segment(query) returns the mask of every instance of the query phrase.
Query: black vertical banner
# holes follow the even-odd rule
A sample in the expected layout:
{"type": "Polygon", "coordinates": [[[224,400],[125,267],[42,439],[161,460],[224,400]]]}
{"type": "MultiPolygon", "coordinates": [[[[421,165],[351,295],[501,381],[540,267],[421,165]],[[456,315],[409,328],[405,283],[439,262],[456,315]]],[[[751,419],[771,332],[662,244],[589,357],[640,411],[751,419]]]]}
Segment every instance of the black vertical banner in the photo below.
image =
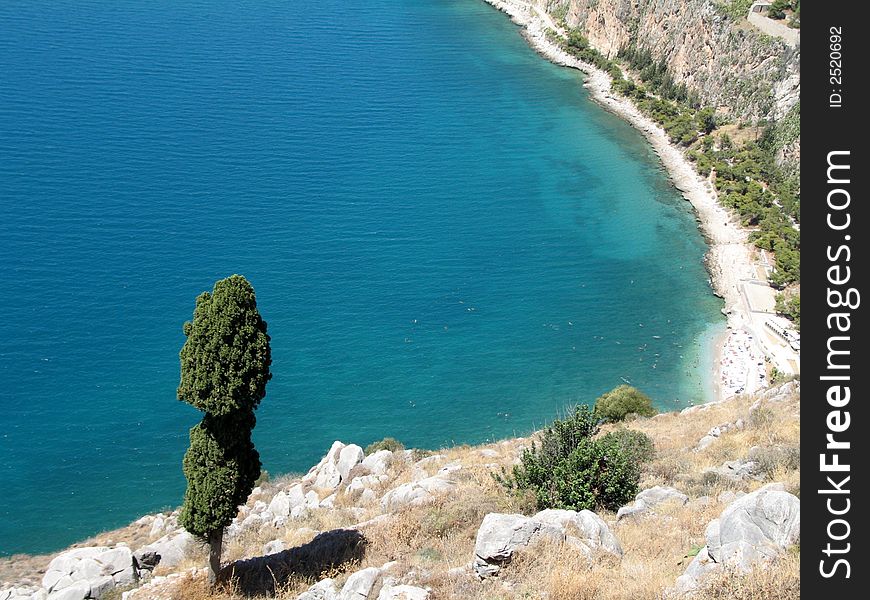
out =
{"type": "Polygon", "coordinates": [[[864,525],[870,469],[868,450],[867,377],[870,365],[864,301],[868,265],[867,238],[870,233],[870,219],[867,214],[867,182],[870,177],[865,126],[867,106],[870,102],[866,77],[870,33],[858,17],[864,4],[857,2],[807,3],[801,35],[802,114],[801,159],[801,283],[802,287],[801,376],[802,475],[801,574],[802,593],[809,598],[823,597],[836,599],[867,598],[869,577],[864,525]]]}

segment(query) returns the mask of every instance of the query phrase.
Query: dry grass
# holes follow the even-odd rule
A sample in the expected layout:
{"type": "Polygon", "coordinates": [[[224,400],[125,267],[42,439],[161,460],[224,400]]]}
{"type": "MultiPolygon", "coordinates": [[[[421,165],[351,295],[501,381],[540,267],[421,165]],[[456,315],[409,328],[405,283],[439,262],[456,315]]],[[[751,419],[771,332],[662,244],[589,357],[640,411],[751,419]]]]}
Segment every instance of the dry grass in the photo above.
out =
{"type": "Polygon", "coordinates": [[[771,564],[759,567],[747,574],[731,571],[712,577],[703,588],[696,593],[696,598],[703,598],[707,600],[800,600],[800,559],[799,552],[788,552],[771,564]]]}
{"type": "MultiPolygon", "coordinates": [[[[480,600],[507,598],[545,598],[549,600],[650,600],[662,598],[704,542],[704,529],[725,507],[715,499],[725,489],[748,492],[770,481],[784,481],[788,490],[799,494],[799,401],[797,397],[751,409],[756,399],[744,396],[718,405],[705,406],[683,415],[672,413],[620,425],[646,433],[655,442],[656,456],[643,468],[641,488],[669,484],[688,494],[691,500],[686,506],[668,505],[657,507],[655,514],[617,521],[612,513],[601,513],[624,548],[622,560],[604,555],[591,562],[570,545],[546,541],[518,555],[497,577],[480,583],[465,566],[472,560],[477,529],[487,512],[528,513],[534,509],[526,500],[510,495],[491,475],[514,464],[529,439],[508,440],[480,447],[458,446],[438,451],[441,457],[424,462],[396,460],[388,472],[389,479],[375,490],[378,495],[421,476],[432,476],[447,464],[458,463],[462,469],[450,473],[457,489],[429,504],[406,507],[362,530],[361,551],[334,565],[321,557],[300,568],[298,558],[318,555],[311,542],[319,532],[336,531],[383,514],[379,501],[360,507],[357,497],[338,491],[334,509],[315,511],[280,528],[267,525],[225,542],[224,564],[262,556],[264,544],[279,538],[289,550],[281,555],[296,557],[283,563],[263,561],[239,581],[211,590],[201,570],[172,580],[161,593],[150,592],[149,600],[237,600],[250,596],[252,587],[265,586],[278,600],[292,600],[316,580],[331,575],[340,587],[353,570],[398,561],[392,573],[406,582],[430,587],[433,600],[456,598],[480,600]],[[730,460],[747,458],[751,454],[761,467],[762,480],[730,482],[704,474],[704,470],[730,460]],[[739,419],[745,421],[743,429],[730,429],[703,451],[694,451],[697,441],[713,427],[739,419]]],[[[797,557],[789,554],[770,566],[747,575],[726,572],[711,580],[700,597],[745,600],[800,597],[797,557]]],[[[145,527],[133,526],[94,538],[101,541],[125,541],[132,546],[152,541],[145,527]]],[[[299,477],[280,477],[262,485],[259,495],[248,502],[269,502],[276,492],[296,484],[299,477]]],[[[205,565],[205,553],[199,548],[172,572],[181,573],[205,565]]],[[[366,474],[360,467],[353,475],[366,474]]],[[[606,425],[602,434],[614,428],[606,425]]]]}

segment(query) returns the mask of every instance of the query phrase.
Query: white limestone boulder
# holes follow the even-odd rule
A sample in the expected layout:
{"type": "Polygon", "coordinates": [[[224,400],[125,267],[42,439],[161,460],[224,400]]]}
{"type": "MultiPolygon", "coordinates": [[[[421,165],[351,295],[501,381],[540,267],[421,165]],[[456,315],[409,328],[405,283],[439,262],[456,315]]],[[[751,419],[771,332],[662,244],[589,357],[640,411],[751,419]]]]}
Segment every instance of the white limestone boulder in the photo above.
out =
{"type": "Polygon", "coordinates": [[[406,505],[417,505],[432,501],[439,495],[452,491],[457,486],[454,482],[440,477],[434,476],[403,484],[387,492],[381,499],[381,504],[384,509],[391,511],[406,505]]]}

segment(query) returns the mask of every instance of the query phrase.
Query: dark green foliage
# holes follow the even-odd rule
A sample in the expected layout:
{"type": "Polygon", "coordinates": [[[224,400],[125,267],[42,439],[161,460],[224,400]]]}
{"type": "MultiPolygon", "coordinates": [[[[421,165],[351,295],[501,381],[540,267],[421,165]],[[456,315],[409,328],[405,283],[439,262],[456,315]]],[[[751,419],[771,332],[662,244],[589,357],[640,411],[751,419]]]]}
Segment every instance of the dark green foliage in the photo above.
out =
{"type": "Polygon", "coordinates": [[[381,440],[372,443],[365,448],[364,453],[368,455],[381,450],[389,450],[393,452],[401,451],[405,449],[404,445],[399,441],[391,437],[386,437],[381,440]]]}
{"type": "Polygon", "coordinates": [[[256,422],[254,411],[265,394],[265,385],[271,377],[270,339],[258,310],[253,288],[243,276],[234,275],[216,283],[212,293],[203,293],[197,298],[193,321],[185,323],[184,330],[187,339],[181,351],[181,382],[178,389],[178,398],[205,412],[202,422],[190,430],[190,446],[183,460],[183,470],[188,482],[180,518],[181,525],[195,535],[214,541],[213,534],[229,524],[237,513],[237,507],[246,500],[260,474],[259,456],[251,440],[251,434],[256,422]]]}
{"type": "Polygon", "coordinates": [[[599,418],[611,422],[623,421],[630,414],[634,414],[647,417],[655,415],[657,411],[653,406],[650,398],[639,390],[631,386],[623,384],[604,394],[597,399],[595,405],[595,415],[599,418]]]}
{"type": "Polygon", "coordinates": [[[740,216],[744,224],[755,228],[749,239],[760,248],[775,253],[775,270],[771,277],[771,283],[776,286],[783,287],[800,280],[800,232],[793,226],[792,219],[799,223],[799,178],[796,174],[787,175],[778,167],[774,158],[777,147],[775,130],[769,126],[758,142],[748,142],[738,149],[727,136],[722,135],[719,140],[718,149],[712,145],[703,149],[689,152],[688,156],[695,161],[700,172],[707,174],[715,168],[716,174],[716,187],[723,205],[734,209],[740,216]]]}
{"type": "Polygon", "coordinates": [[[785,10],[792,8],[790,0],[775,0],[770,6],[768,13],[768,17],[772,19],[780,20],[785,18],[785,10]]]}
{"type": "Polygon", "coordinates": [[[532,491],[538,510],[553,508],[576,510],[602,508],[613,510],[626,503],[637,493],[640,474],[639,466],[614,438],[596,440],[592,438],[598,431],[597,420],[588,406],[578,406],[564,419],[555,421],[541,433],[540,442],[523,451],[520,464],[513,467],[512,473],[495,478],[512,491],[532,491]]]}
{"type": "MultiPolygon", "coordinates": [[[[717,149],[712,136],[720,124],[713,107],[701,107],[697,92],[688,90],[684,84],[676,84],[663,60],[656,61],[648,49],[638,47],[632,43],[620,49],[617,58],[629,65],[640,79],[638,83],[626,77],[615,62],[606,58],[589,45],[588,40],[577,30],[572,30],[563,45],[564,49],[582,60],[610,73],[613,79],[612,89],[632,100],[639,109],[663,128],[673,143],[689,148],[687,155],[696,163],[699,173],[707,177],[715,170],[720,201],[737,212],[745,225],[755,228],[751,238],[757,246],[775,253],[775,271],[770,280],[778,288],[800,281],[799,263],[800,237],[792,222],[800,224],[800,184],[799,167],[794,160],[781,167],[776,159],[782,151],[800,137],[800,106],[799,102],[780,122],[768,124],[759,140],[736,148],[726,134],[720,136],[717,149]]],[[[737,19],[745,18],[753,0],[735,0],[729,5],[728,14],[737,19]]],[[[789,3],[797,12],[799,25],[799,1],[789,3]]]]}
{"type": "Polygon", "coordinates": [[[260,474],[260,464],[259,455],[250,439],[250,428],[244,423],[237,423],[235,415],[216,417],[206,415],[202,422],[190,430],[190,446],[183,459],[183,469],[188,485],[180,516],[180,522],[189,532],[202,537],[229,524],[238,512],[238,506],[245,502],[260,474]]]}
{"type": "Polygon", "coordinates": [[[177,391],[178,398],[202,411],[216,415],[226,414],[237,410],[254,411],[265,394],[265,386],[271,375],[269,369],[271,363],[269,337],[257,307],[253,288],[243,276],[235,275],[216,283],[212,293],[205,292],[197,298],[192,322],[185,323],[184,330],[187,339],[181,351],[181,381],[177,391]]]}
{"type": "Polygon", "coordinates": [[[800,332],[800,293],[791,294],[781,293],[776,296],[776,311],[794,322],[795,328],[800,332]]]}
{"type": "Polygon", "coordinates": [[[655,449],[653,441],[649,436],[640,431],[625,428],[621,428],[603,435],[602,441],[616,444],[629,458],[632,462],[639,463],[649,462],[655,455],[655,449]]]}

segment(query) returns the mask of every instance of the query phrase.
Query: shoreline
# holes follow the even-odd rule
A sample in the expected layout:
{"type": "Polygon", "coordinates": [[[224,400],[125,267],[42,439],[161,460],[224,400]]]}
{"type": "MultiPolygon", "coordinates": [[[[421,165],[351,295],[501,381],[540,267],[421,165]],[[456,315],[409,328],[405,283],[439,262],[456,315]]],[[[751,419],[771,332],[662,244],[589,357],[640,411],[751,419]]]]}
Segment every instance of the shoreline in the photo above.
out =
{"type": "Polygon", "coordinates": [[[574,57],[552,42],[547,35],[548,29],[564,37],[565,33],[548,14],[530,3],[519,0],[483,0],[488,4],[509,16],[513,22],[522,28],[522,35],[536,52],[556,65],[577,69],[587,74],[584,86],[598,105],[626,121],[642,133],[660,159],[675,187],[694,208],[701,231],[710,248],[704,257],[713,293],[724,301],[723,313],[726,317],[726,331],[714,341],[714,403],[742,393],[751,393],[768,385],[764,360],[759,366],[755,350],[768,360],[776,359],[757,339],[762,333],[757,330],[740,288],[740,281],[758,279],[753,255],[756,251],[748,239],[749,232],[737,223],[732,214],[720,204],[713,183],[702,178],[680,149],[670,141],[665,131],[636,107],[629,99],[611,93],[612,78],[607,73],[574,57]]]}

